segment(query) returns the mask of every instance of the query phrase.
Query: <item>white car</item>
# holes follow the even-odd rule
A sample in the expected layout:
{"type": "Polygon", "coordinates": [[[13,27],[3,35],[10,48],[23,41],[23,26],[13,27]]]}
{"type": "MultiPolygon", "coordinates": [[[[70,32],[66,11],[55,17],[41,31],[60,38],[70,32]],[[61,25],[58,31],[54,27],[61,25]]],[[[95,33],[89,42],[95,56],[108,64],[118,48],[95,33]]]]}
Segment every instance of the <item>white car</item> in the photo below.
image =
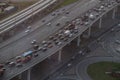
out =
{"type": "Polygon", "coordinates": [[[24,32],[27,33],[31,31],[28,29],[24,32]]]}
{"type": "Polygon", "coordinates": [[[32,43],[30,44],[35,44],[36,42],[36,40],[34,40],[30,42],[32,43]]]}
{"type": "Polygon", "coordinates": [[[47,22],[47,26],[50,26],[51,25],[50,21],[48,24],[47,22]]]}

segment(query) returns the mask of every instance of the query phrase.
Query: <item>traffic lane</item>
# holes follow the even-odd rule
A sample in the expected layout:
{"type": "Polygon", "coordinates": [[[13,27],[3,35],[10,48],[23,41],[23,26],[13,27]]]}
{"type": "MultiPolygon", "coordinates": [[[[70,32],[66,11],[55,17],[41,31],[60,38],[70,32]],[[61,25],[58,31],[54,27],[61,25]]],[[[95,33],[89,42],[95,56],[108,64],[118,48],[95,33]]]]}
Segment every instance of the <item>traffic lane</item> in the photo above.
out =
{"type": "MultiPolygon", "coordinates": [[[[63,8],[61,8],[58,10],[57,10],[50,14],[45,17],[39,21],[35,21],[37,22],[34,24],[32,24],[28,26],[27,25],[25,30],[13,37],[8,40],[1,43],[0,44],[0,48],[2,48],[6,46],[7,46],[15,41],[20,38],[28,34],[25,34],[25,32],[27,29],[27,27],[31,26],[29,27],[31,27],[30,32],[31,32],[40,27],[44,27],[42,25],[49,23],[50,21],[57,17],[60,12],[60,15],[63,14],[63,9],[68,10],[69,8],[70,10],[72,6],[73,7],[78,3],[73,3],[75,4],[72,4],[63,8]],[[57,14],[54,16],[52,16],[53,13],[57,14]],[[46,20],[45,21],[45,22],[42,21],[46,20]],[[39,25],[39,26],[38,27],[38,25],[39,25]],[[33,28],[33,26],[34,26],[34,27],[33,28]]],[[[65,10],[64,12],[66,12],[65,10]]],[[[81,0],[81,1],[82,1],[83,0],[81,0]]],[[[39,15],[38,14],[38,16],[39,16],[39,15]]]]}
{"type": "Polygon", "coordinates": [[[23,65],[25,66],[21,68],[17,68],[17,67],[12,69],[8,68],[7,67],[7,71],[3,77],[4,80],[6,80],[10,79],[15,76],[23,72],[24,71],[25,71],[30,68],[42,61],[48,57],[52,55],[65,46],[66,46],[66,44],[70,43],[72,40],[76,38],[76,36],[80,35],[82,32],[88,28],[88,25],[87,27],[83,26],[79,29],[79,33],[73,36],[70,40],[66,42],[62,42],[62,45],[60,46],[53,46],[53,48],[48,50],[49,51],[43,52],[40,53],[41,52],[37,52],[41,54],[38,55],[40,56],[37,57],[32,59],[31,62],[30,62],[26,64],[23,65]],[[32,64],[32,65],[31,66],[31,64],[32,64]]]}
{"type": "MultiPolygon", "coordinates": [[[[0,47],[1,48],[8,46],[11,42],[12,43],[18,39],[28,34],[25,34],[25,31],[28,30],[27,27],[31,26],[29,27],[31,27],[30,32],[31,32],[38,28],[39,27],[44,27],[42,25],[49,23],[49,22],[57,17],[60,12],[60,16],[63,12],[61,8],[58,13],[57,11],[59,10],[55,11],[42,19],[43,20],[38,21],[34,24],[28,25],[30,24],[27,24],[28,26],[27,25],[25,30],[15,36],[8,40],[1,43],[0,44],[1,44],[0,47]],[[52,16],[53,13],[57,14],[54,16],[52,16]],[[45,22],[42,21],[46,20],[45,21],[45,22]],[[38,25],[39,25],[39,26],[38,27],[38,25]],[[34,27],[33,28],[33,26],[34,26],[34,27]],[[19,36],[19,37],[18,38],[18,36],[19,36]]],[[[62,9],[66,9],[66,10],[70,8],[71,7],[75,6],[75,4],[74,4],[70,6],[68,6],[62,9]]],[[[31,21],[32,21],[32,20],[31,19],[31,21]]]]}
{"type": "MultiPolygon", "coordinates": [[[[38,28],[40,26],[40,27],[43,27],[43,25],[48,23],[51,22],[51,20],[55,19],[56,17],[58,17],[59,15],[58,14],[60,14],[60,17],[62,14],[65,14],[67,10],[72,10],[73,9],[74,10],[75,5],[77,5],[78,4],[78,2],[77,3],[72,4],[59,10],[57,10],[47,16],[47,17],[45,17],[42,20],[38,21],[35,24],[30,25],[31,26],[32,30],[30,30],[30,32],[38,28]],[[55,16],[52,16],[53,13],[57,14],[55,16]],[[62,10],[65,9],[65,11],[62,10]],[[43,22],[45,20],[45,22],[43,22]],[[33,28],[32,26],[34,26],[33,28]],[[38,25],[40,25],[38,26],[38,25]]],[[[16,39],[17,36],[15,36],[15,40],[14,37],[13,38],[9,40],[9,42],[7,42],[5,41],[5,42],[1,43],[0,48],[5,47],[5,46],[8,46],[9,44],[12,43],[13,41],[15,41],[21,37],[22,37],[27,34],[24,33],[24,31],[19,34],[19,37],[16,39]],[[22,36],[20,36],[21,34],[22,36]]],[[[80,2],[80,6],[82,6],[85,2],[87,2],[88,0],[80,0],[79,2],[80,2]]],[[[27,26],[26,26],[27,27],[27,26]]],[[[27,29],[27,28],[26,28],[27,29]]]]}
{"type": "MultiPolygon", "coordinates": [[[[28,35],[23,38],[18,40],[14,43],[10,44],[10,45],[5,47],[1,49],[0,50],[1,55],[0,58],[1,56],[0,61],[5,61],[3,60],[9,59],[21,53],[22,53],[28,49],[32,47],[31,46],[30,42],[35,39],[39,42],[43,40],[49,36],[51,34],[55,33],[55,31],[60,29],[62,26],[57,27],[52,25],[48,27],[47,26],[40,28],[36,30],[31,33],[27,33],[30,35],[28,35]]],[[[52,24],[56,24],[57,22],[57,20],[53,21],[54,23],[52,24]]]]}
{"type": "MultiPolygon", "coordinates": [[[[72,40],[76,38],[76,36],[80,35],[81,33],[82,35],[82,31],[83,32],[89,27],[97,20],[100,18],[98,17],[95,21],[91,21],[93,22],[88,26],[84,27],[86,26],[81,26],[79,30],[77,31],[79,31],[78,34],[74,35],[68,42],[62,42],[63,45],[61,46],[56,47],[55,45],[52,49],[49,49],[49,52],[47,52],[41,53],[42,57],[40,56],[42,58],[37,58],[40,59],[35,62],[34,63],[34,59],[32,59],[32,66],[29,62],[29,66],[27,68],[23,67],[25,68],[23,69],[21,68],[24,72],[24,69],[25,69],[26,70],[35,65],[41,61],[52,55],[56,52],[67,44],[71,42],[72,40]],[[46,55],[42,55],[45,54],[46,53],[46,55]]],[[[16,74],[14,75],[17,75],[22,72],[18,72],[16,73],[15,71],[16,74]]],[[[37,59],[36,57],[35,61],[37,59]]],[[[14,68],[13,71],[14,72],[14,68]]],[[[101,16],[100,15],[100,17],[101,17],[101,16]]],[[[10,75],[9,74],[9,76],[10,76],[10,75]]]]}
{"type": "MultiPolygon", "coordinates": [[[[0,51],[1,51],[1,56],[0,61],[2,62],[3,60],[3,62],[8,59],[12,58],[17,55],[24,52],[25,51],[31,47],[30,42],[34,39],[39,40],[37,41],[41,41],[44,40],[47,36],[48,38],[48,35],[52,34],[57,30],[61,28],[64,24],[60,24],[62,25],[58,27],[52,25],[56,25],[58,18],[59,20],[61,16],[57,17],[57,19],[53,19],[55,20],[51,21],[52,24],[51,27],[44,27],[40,28],[35,31],[31,33],[28,34],[30,35],[26,35],[28,36],[18,40],[10,45],[5,47],[6,48],[2,48],[0,51]]],[[[69,19],[67,20],[71,20],[75,18],[76,15],[77,17],[79,14],[74,15],[74,16],[74,18],[70,18],[73,16],[73,14],[67,14],[70,15],[69,19]]],[[[81,3],[80,3],[77,5],[78,9],[81,5],[81,3]]],[[[80,10],[81,13],[82,11],[81,10],[83,10],[84,9],[80,9],[80,10]]],[[[77,11],[74,9],[73,12],[76,13],[74,11],[77,11]]],[[[45,24],[44,26],[46,26],[45,24]]],[[[89,10],[89,7],[88,8],[89,10]]]]}

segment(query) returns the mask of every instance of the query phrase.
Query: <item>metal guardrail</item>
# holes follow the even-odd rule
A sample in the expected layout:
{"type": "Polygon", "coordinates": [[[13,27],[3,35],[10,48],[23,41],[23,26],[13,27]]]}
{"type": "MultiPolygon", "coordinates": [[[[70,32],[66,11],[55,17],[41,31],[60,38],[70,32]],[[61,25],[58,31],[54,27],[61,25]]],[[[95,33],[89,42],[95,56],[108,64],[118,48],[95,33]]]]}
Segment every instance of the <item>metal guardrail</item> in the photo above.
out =
{"type": "Polygon", "coordinates": [[[4,23],[9,20],[15,17],[28,10],[34,7],[44,1],[45,0],[40,0],[40,1],[34,4],[27,8],[26,8],[23,10],[17,13],[16,14],[9,17],[1,21],[0,20],[0,24],[4,23]]]}
{"type": "Polygon", "coordinates": [[[0,25],[0,34],[3,33],[5,31],[9,30],[9,29],[13,28],[16,25],[31,17],[32,16],[44,9],[48,6],[55,2],[56,0],[53,0],[51,1],[51,0],[46,0],[45,2],[44,0],[41,1],[35,5],[26,10],[25,10],[14,16],[16,16],[11,19],[10,20],[8,19],[8,21],[3,23],[3,24],[0,25]],[[44,2],[43,2],[44,1],[44,2]],[[41,2],[42,2],[42,3],[41,2]],[[40,5],[41,4],[41,5],[40,5]],[[24,18],[24,19],[23,19],[24,18]]]}

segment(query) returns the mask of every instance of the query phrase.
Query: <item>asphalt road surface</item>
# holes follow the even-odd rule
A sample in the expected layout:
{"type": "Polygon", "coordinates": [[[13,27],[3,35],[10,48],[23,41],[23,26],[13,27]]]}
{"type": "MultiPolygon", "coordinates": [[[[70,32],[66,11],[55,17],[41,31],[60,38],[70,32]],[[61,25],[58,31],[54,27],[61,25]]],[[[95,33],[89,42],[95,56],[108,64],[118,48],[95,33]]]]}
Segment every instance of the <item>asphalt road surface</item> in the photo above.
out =
{"type": "MultiPolygon", "coordinates": [[[[26,33],[24,32],[19,35],[15,36],[18,38],[16,39],[17,38],[12,38],[11,43],[8,44],[4,42],[3,45],[1,42],[0,49],[0,60],[1,62],[5,62],[5,61],[10,59],[20,54],[21,54],[27,50],[31,48],[31,46],[30,42],[35,39],[39,42],[43,41],[45,39],[50,35],[55,33],[58,30],[63,27],[64,24],[65,26],[65,22],[73,20],[75,18],[84,12],[88,10],[95,5],[94,2],[96,3],[96,1],[90,0],[92,1],[85,0],[79,3],[75,6],[69,9],[70,13],[71,14],[62,14],[54,18],[48,22],[44,23],[40,22],[42,21],[40,21],[34,25],[31,26],[36,27],[37,25],[37,29],[36,29],[32,31],[31,29],[30,33],[26,33]],[[55,25],[59,22],[62,24],[58,27],[55,25]],[[47,26],[46,23],[48,23],[51,22],[51,26],[47,26]],[[90,5],[87,4],[92,4],[90,5]],[[42,25],[40,24],[42,23],[42,25]],[[21,37],[22,36],[24,37],[21,37]]],[[[46,19],[51,19],[51,16],[49,16],[45,19],[48,20],[46,19]]]]}
{"type": "MultiPolygon", "coordinates": [[[[43,26],[41,30],[41,28],[34,31],[30,33],[28,34],[30,35],[25,36],[25,37],[20,39],[16,41],[17,42],[18,42],[20,43],[14,44],[14,43],[10,46],[17,47],[15,49],[21,48],[21,46],[23,46],[21,50],[19,51],[17,50],[18,51],[19,53],[22,49],[23,51],[26,45],[25,43],[29,43],[30,45],[30,40],[37,39],[37,41],[41,39],[41,37],[45,39],[47,35],[49,36],[50,34],[55,33],[51,30],[57,30],[58,28],[57,26],[57,29],[53,28],[53,25],[57,25],[55,24],[59,21],[60,23],[61,19],[62,19],[66,17],[69,19],[67,20],[72,20],[73,19],[77,16],[79,16],[79,15],[87,10],[88,10],[92,7],[93,7],[96,2],[95,0],[95,3],[93,3],[94,1],[93,0],[89,2],[84,4],[84,6],[82,6],[81,5],[82,4],[78,3],[79,4],[74,7],[77,9],[72,8],[75,9],[71,11],[69,15],[65,15],[61,17],[62,16],[58,16],[57,19],[58,20],[57,22],[54,18],[51,22],[52,24],[50,28],[50,26],[46,28],[46,24],[44,28],[43,26]],[[82,8],[82,12],[81,9],[79,7],[80,7],[81,6],[81,8],[82,8]],[[83,7],[85,9],[84,11],[83,9],[83,7]],[[19,40],[20,40],[22,41],[19,42],[19,40]],[[79,10],[80,12],[81,13],[78,12],[79,10]],[[90,4],[92,5],[87,5],[90,4]],[[46,36],[44,36],[45,34],[46,36]],[[19,46],[16,46],[17,45],[19,46]]],[[[13,71],[17,71],[21,72],[21,69],[17,70],[19,69],[15,68],[13,70],[9,70],[11,73],[12,74],[15,72],[13,71]]],[[[87,27],[85,28],[86,27],[81,27],[81,30],[78,32],[81,32],[80,35],[84,29],[85,31],[87,27]]],[[[40,56],[42,57],[39,59],[42,59],[46,56],[42,54],[40,56]]],[[[35,61],[35,59],[31,61],[33,62],[31,63],[36,63],[37,57],[35,61]]],[[[31,65],[29,64],[25,64],[26,67],[29,67],[31,65]]],[[[62,26],[61,24],[61,27],[65,24],[64,22],[62,26]]],[[[52,53],[53,51],[54,50],[49,51],[52,53]]],[[[56,50],[57,50],[57,48],[53,48],[56,50]]],[[[48,56],[48,53],[45,54],[48,56]]],[[[17,51],[16,50],[14,51],[13,52],[17,51]]],[[[8,46],[4,47],[5,48],[8,46]]],[[[7,76],[8,77],[11,75],[7,76]]],[[[30,46],[29,44],[28,46],[30,46]]],[[[59,28],[60,30],[60,27],[59,28]]]]}

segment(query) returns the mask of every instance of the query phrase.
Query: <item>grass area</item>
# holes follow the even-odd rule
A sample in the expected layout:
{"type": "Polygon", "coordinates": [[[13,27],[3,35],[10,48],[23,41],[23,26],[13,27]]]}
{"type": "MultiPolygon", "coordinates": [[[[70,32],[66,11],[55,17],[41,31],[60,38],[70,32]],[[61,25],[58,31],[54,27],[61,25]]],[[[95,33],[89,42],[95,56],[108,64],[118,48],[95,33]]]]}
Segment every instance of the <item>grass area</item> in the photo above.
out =
{"type": "MultiPolygon", "coordinates": [[[[15,6],[19,9],[13,13],[7,15],[3,13],[0,15],[0,20],[2,20],[12,15],[13,15],[18,12],[24,9],[25,8],[26,8],[31,5],[35,3],[37,0],[33,1],[29,1],[19,2],[10,2],[10,4],[15,6]]],[[[79,0],[64,0],[63,2],[58,5],[51,11],[49,12],[51,12],[57,9],[65,6],[73,3],[79,0]]]]}
{"type": "Polygon", "coordinates": [[[95,63],[90,65],[87,70],[88,74],[90,75],[93,80],[120,80],[120,78],[116,78],[111,76],[107,74],[104,73],[110,71],[113,69],[118,69],[116,70],[120,71],[120,63],[108,62],[98,62],[100,63],[95,63]]]}
{"type": "Polygon", "coordinates": [[[56,9],[60,8],[73,3],[79,0],[65,0],[54,9],[56,9]]]}
{"type": "Polygon", "coordinates": [[[31,5],[35,3],[37,1],[25,1],[23,2],[11,2],[11,4],[18,7],[18,11],[22,10],[22,9],[26,8],[31,5]]]}
{"type": "Polygon", "coordinates": [[[0,16],[0,20],[2,20],[20,11],[23,10],[23,9],[28,7],[36,2],[36,0],[35,1],[31,1],[27,2],[29,1],[19,2],[10,2],[10,5],[16,6],[17,7],[17,11],[14,12],[6,15],[7,14],[1,13],[0,16]]]}

